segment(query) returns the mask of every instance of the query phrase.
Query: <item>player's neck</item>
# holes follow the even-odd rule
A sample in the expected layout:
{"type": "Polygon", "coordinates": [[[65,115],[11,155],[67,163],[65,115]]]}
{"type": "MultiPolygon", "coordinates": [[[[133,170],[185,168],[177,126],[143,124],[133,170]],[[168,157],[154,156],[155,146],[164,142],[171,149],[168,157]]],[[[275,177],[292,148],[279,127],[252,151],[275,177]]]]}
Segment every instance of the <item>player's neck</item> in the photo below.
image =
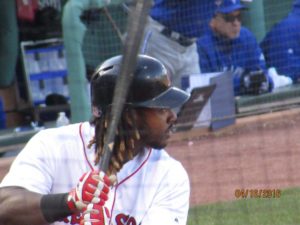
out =
{"type": "Polygon", "coordinates": [[[140,141],[135,141],[133,152],[134,157],[135,156],[144,151],[145,145],[144,147],[144,143],[143,145],[140,141]]]}

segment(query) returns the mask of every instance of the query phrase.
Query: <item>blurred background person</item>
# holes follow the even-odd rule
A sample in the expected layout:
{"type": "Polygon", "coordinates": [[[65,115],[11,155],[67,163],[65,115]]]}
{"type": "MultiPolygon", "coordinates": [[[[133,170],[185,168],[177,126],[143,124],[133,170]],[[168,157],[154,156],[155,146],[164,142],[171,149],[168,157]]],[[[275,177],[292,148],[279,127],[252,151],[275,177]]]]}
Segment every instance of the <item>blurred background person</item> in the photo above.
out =
{"type": "Polygon", "coordinates": [[[294,0],[292,9],[289,15],[273,26],[271,30],[267,34],[261,43],[261,47],[264,53],[266,60],[267,65],[270,67],[274,67],[278,72],[280,74],[288,76],[292,79],[294,83],[299,82],[300,78],[300,0],[294,0]]]}
{"type": "Polygon", "coordinates": [[[199,62],[198,56],[196,42],[196,38],[200,37],[208,28],[208,21],[213,11],[214,1],[210,0],[158,0],[154,0],[145,34],[144,42],[141,51],[143,53],[157,58],[167,67],[173,84],[181,88],[181,77],[192,74],[200,74],[199,62]]]}
{"type": "Polygon", "coordinates": [[[234,95],[253,94],[259,94],[271,91],[274,87],[274,83],[272,78],[268,74],[264,56],[256,39],[250,30],[242,26],[242,11],[248,8],[238,0],[234,1],[230,0],[226,0],[222,1],[215,1],[215,8],[214,13],[209,23],[210,29],[202,37],[197,40],[197,44],[200,61],[199,61],[202,74],[203,73],[229,71],[233,72],[234,95]]]}

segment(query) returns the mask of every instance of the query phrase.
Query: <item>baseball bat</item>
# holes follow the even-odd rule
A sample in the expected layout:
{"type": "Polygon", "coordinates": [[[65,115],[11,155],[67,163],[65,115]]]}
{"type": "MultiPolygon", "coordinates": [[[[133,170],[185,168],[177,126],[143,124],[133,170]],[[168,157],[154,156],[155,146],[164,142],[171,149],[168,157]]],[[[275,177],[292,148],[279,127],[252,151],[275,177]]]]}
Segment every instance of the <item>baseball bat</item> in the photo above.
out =
{"type": "Polygon", "coordinates": [[[114,90],[114,94],[112,102],[111,120],[108,125],[107,133],[107,137],[104,143],[104,153],[100,161],[100,169],[105,172],[107,172],[113,151],[114,146],[115,134],[127,96],[129,86],[130,86],[133,76],[134,69],[136,65],[138,52],[142,41],[144,30],[147,20],[148,13],[152,3],[152,0],[137,0],[135,6],[131,11],[127,23],[127,35],[123,47],[121,67],[119,76],[118,76],[114,90]]]}

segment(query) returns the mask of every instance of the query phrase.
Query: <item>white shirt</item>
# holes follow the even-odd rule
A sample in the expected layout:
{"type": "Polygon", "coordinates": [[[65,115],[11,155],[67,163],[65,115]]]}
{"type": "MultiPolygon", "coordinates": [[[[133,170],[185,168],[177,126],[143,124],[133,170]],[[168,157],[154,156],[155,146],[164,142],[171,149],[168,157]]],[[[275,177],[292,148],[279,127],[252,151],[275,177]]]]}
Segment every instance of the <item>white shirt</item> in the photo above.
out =
{"type": "MultiPolygon", "coordinates": [[[[125,164],[122,169],[118,172],[117,177],[118,182],[110,191],[109,199],[106,205],[111,211],[112,216],[111,224],[120,225],[157,225],[186,224],[189,205],[190,186],[188,176],[181,163],[170,157],[165,150],[146,149],[145,153],[138,155],[133,159],[125,164]]],[[[29,141],[25,147],[19,154],[13,163],[8,174],[3,179],[0,187],[9,186],[18,186],[23,187],[31,191],[44,194],[69,192],[78,182],[80,177],[86,172],[96,168],[93,161],[94,157],[94,148],[88,149],[87,146],[94,133],[94,128],[87,122],[79,124],[74,124],[58,128],[47,129],[39,132],[29,141]]],[[[53,224],[75,224],[79,223],[79,216],[73,215],[62,221],[53,224]]]]}

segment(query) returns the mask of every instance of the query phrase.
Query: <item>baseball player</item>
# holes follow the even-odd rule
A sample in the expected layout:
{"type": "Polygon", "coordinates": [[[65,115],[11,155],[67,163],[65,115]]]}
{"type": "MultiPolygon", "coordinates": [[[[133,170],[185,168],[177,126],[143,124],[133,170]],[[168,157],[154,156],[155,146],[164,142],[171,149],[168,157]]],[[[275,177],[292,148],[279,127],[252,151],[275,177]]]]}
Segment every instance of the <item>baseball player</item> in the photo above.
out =
{"type": "Polygon", "coordinates": [[[117,130],[111,162],[107,173],[98,170],[103,151],[103,142],[106,137],[106,130],[111,114],[111,107],[114,87],[118,76],[122,57],[118,56],[106,60],[96,71],[91,80],[91,95],[93,111],[93,117],[91,121],[41,131],[34,136],[16,158],[7,174],[0,185],[0,224],[28,224],[32,225],[41,224],[87,224],[102,225],[107,224],[122,225],[126,224],[130,225],[141,224],[145,225],[170,224],[186,224],[189,202],[190,189],[188,176],[181,163],[170,157],[163,148],[167,145],[176,116],[172,108],[181,106],[189,97],[187,93],[171,85],[164,65],[154,58],[139,54],[133,79],[117,130]]]}
{"type": "Polygon", "coordinates": [[[146,29],[144,41],[141,51],[143,53],[157,58],[166,66],[169,71],[173,85],[181,88],[181,77],[193,74],[199,74],[200,70],[198,62],[198,58],[197,47],[195,43],[197,37],[201,36],[207,28],[208,19],[210,18],[210,14],[213,13],[214,1],[210,0],[184,0],[154,0],[154,4],[150,12],[150,17],[146,29]]]}

